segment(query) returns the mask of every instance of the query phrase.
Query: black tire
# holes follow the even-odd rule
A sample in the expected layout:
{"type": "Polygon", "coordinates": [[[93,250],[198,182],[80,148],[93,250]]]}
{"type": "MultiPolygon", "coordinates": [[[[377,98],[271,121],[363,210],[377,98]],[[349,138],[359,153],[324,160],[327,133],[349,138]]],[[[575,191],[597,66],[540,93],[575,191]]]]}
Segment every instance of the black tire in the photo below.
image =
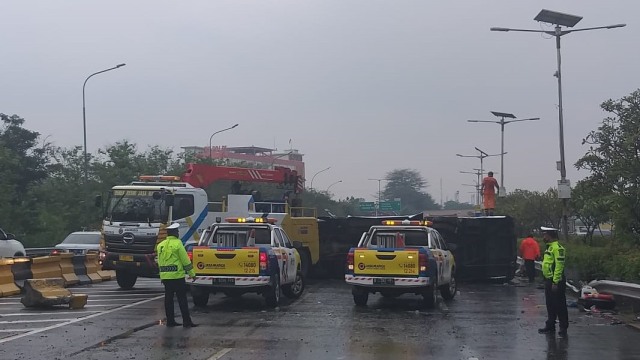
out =
{"type": "Polygon", "coordinates": [[[116,279],[118,284],[120,288],[125,290],[129,290],[133,288],[137,280],[137,275],[122,271],[116,270],[116,279]]]}
{"type": "Polygon", "coordinates": [[[281,289],[279,275],[274,275],[271,286],[265,292],[263,295],[265,299],[266,305],[271,308],[277,307],[280,301],[281,289]]]}
{"type": "Polygon", "coordinates": [[[366,306],[368,301],[369,293],[367,290],[360,287],[354,286],[352,290],[353,299],[356,306],[362,306],[362,307],[366,306]]]}
{"type": "Polygon", "coordinates": [[[423,296],[423,304],[428,308],[434,308],[437,302],[437,293],[436,289],[437,289],[436,285],[431,285],[426,288],[422,296],[423,296]]]}
{"type": "Polygon", "coordinates": [[[440,293],[444,300],[448,301],[453,299],[455,296],[457,292],[457,283],[455,278],[455,274],[453,274],[449,283],[440,287],[440,293]]]}
{"type": "Polygon", "coordinates": [[[306,279],[309,275],[309,274],[311,267],[311,257],[309,249],[305,247],[299,253],[301,260],[301,268],[302,276],[306,279]]]}
{"type": "Polygon", "coordinates": [[[198,307],[206,307],[208,303],[210,292],[206,289],[196,286],[192,286],[190,287],[191,291],[191,294],[194,305],[198,307]]]}
{"type": "Polygon", "coordinates": [[[15,253],[13,257],[24,257],[24,254],[20,252],[16,252],[18,253],[15,253]]]}
{"type": "Polygon", "coordinates": [[[292,284],[283,285],[282,288],[284,295],[291,299],[296,299],[300,297],[303,293],[305,284],[304,277],[301,271],[296,272],[296,278],[292,284]]]}

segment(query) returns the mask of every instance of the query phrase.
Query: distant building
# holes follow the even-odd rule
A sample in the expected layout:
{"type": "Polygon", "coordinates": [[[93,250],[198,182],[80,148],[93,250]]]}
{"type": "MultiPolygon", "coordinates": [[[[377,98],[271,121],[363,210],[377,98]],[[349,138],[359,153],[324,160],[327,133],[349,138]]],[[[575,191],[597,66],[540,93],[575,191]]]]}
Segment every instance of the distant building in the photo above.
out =
{"type": "Polygon", "coordinates": [[[295,171],[305,179],[305,165],[303,161],[303,154],[296,149],[292,149],[281,151],[274,149],[252,146],[238,147],[216,146],[209,147],[189,146],[182,147],[186,155],[192,155],[201,158],[210,158],[227,162],[230,166],[243,164],[260,168],[272,168],[275,166],[287,167],[295,171]]]}

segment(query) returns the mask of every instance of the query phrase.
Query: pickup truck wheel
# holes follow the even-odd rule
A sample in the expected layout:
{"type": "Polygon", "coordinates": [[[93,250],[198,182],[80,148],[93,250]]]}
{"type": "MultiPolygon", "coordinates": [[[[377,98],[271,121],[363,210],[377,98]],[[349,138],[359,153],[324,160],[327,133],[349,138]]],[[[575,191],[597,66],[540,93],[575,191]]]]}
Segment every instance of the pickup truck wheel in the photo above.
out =
{"type": "Polygon", "coordinates": [[[352,290],[353,300],[354,298],[354,303],[358,306],[366,306],[368,301],[369,294],[367,290],[359,287],[354,286],[352,290]]]}
{"type": "Polygon", "coordinates": [[[422,296],[423,296],[423,303],[427,308],[431,308],[435,307],[437,300],[437,290],[436,292],[437,286],[435,285],[430,285],[424,292],[422,296]]]}
{"type": "Polygon", "coordinates": [[[137,275],[117,270],[116,273],[116,277],[117,283],[120,288],[125,290],[129,290],[133,288],[137,280],[137,275]]]}
{"type": "Polygon", "coordinates": [[[191,286],[191,294],[193,301],[194,305],[200,307],[206,307],[208,302],[210,293],[205,289],[195,286],[191,286]]]}
{"type": "Polygon", "coordinates": [[[275,275],[272,280],[272,284],[269,288],[264,294],[265,301],[268,307],[275,307],[279,306],[281,289],[279,276],[275,275]]]}
{"type": "Polygon", "coordinates": [[[311,266],[311,256],[308,248],[305,248],[300,251],[301,263],[301,268],[303,277],[306,278],[308,277],[311,266]]]}
{"type": "Polygon", "coordinates": [[[293,299],[297,299],[302,295],[304,288],[304,278],[301,271],[296,272],[296,278],[292,284],[284,285],[282,287],[283,292],[286,297],[293,299]]]}
{"type": "Polygon", "coordinates": [[[440,288],[440,292],[444,300],[452,300],[454,297],[457,291],[457,284],[455,278],[455,276],[452,276],[450,281],[449,284],[445,285],[440,288]]]}

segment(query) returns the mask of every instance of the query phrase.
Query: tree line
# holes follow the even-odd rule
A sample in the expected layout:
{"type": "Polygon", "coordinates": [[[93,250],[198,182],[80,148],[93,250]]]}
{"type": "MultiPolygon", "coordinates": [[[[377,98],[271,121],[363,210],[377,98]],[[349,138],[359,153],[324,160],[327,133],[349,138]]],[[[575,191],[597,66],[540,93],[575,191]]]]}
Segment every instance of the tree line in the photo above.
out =
{"type": "MultiPolygon", "coordinates": [[[[230,165],[221,161],[191,157],[160,146],[151,146],[143,150],[127,140],[121,140],[87,156],[87,182],[84,178],[85,161],[82,147],[61,148],[41,140],[38,132],[25,128],[25,120],[17,115],[0,114],[0,187],[0,227],[15,234],[27,247],[48,246],[60,242],[70,231],[99,228],[101,210],[93,206],[93,196],[107,192],[114,185],[126,184],[143,174],[182,175],[186,162],[208,162],[221,165],[230,165]]],[[[571,208],[573,216],[578,219],[587,227],[589,240],[600,223],[609,222],[614,223],[616,238],[632,244],[640,244],[640,89],[618,100],[608,100],[600,105],[608,115],[599,127],[586,135],[582,143],[590,146],[585,155],[575,164],[576,168],[589,171],[590,175],[577,183],[572,190],[571,208]]],[[[496,213],[515,217],[518,235],[525,235],[542,224],[559,227],[561,216],[561,208],[556,189],[552,188],[545,192],[518,189],[498,200],[496,213]]],[[[441,208],[427,191],[427,182],[418,171],[411,169],[395,169],[387,172],[385,185],[381,195],[384,199],[401,199],[402,208],[399,214],[410,214],[441,208]]],[[[327,192],[311,190],[301,194],[304,206],[316,207],[321,215],[343,216],[350,215],[361,215],[358,204],[361,200],[352,196],[342,199],[335,199],[327,192]]],[[[449,201],[445,209],[469,209],[474,205],[449,201]]],[[[207,189],[212,196],[217,190],[207,189]]],[[[377,193],[370,196],[377,198],[377,193]]]]}

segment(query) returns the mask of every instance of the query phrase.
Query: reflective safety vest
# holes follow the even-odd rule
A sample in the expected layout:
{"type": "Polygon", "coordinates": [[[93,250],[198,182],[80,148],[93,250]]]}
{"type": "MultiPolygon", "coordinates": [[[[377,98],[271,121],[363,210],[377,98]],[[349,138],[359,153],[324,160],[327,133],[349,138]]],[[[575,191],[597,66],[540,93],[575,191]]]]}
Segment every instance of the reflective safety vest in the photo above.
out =
{"type": "Polygon", "coordinates": [[[557,240],[548,244],[544,256],[542,264],[542,272],[545,279],[550,279],[554,284],[558,284],[564,276],[565,254],[565,249],[557,240]]]}
{"type": "Polygon", "coordinates": [[[191,276],[195,276],[192,264],[188,257],[187,253],[181,240],[174,236],[169,236],[157,245],[158,264],[160,275],[160,279],[164,280],[185,278],[185,274],[189,274],[191,276]]]}

